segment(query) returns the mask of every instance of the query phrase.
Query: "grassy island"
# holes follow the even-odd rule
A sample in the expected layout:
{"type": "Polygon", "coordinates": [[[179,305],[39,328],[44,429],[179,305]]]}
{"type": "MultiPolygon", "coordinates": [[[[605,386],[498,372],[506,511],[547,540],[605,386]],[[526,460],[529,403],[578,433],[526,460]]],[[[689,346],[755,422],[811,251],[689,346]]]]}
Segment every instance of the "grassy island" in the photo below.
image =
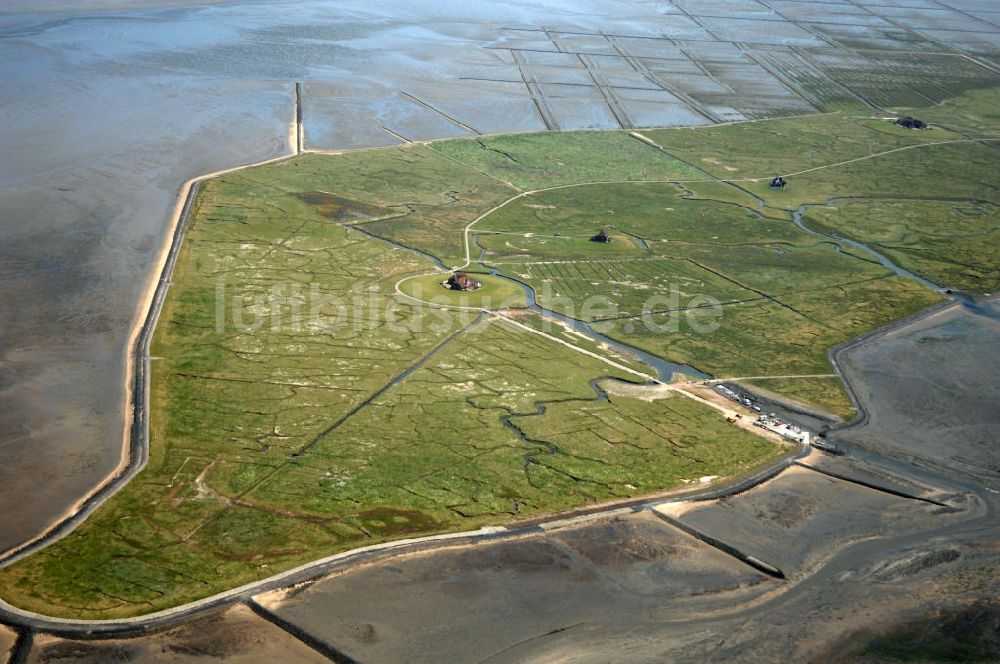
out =
{"type": "Polygon", "coordinates": [[[854,413],[826,355],[829,347],[940,302],[942,295],[892,266],[900,266],[938,285],[976,294],[999,288],[1000,152],[976,110],[993,106],[979,93],[936,110],[948,124],[920,132],[849,112],[698,128],[532,134],[453,140],[333,155],[308,154],[210,179],[195,202],[152,348],[149,466],[71,534],[0,573],[0,596],[19,607],[55,616],[105,618],[135,615],[180,605],[349,548],[411,536],[470,530],[673,489],[705,476],[736,476],[782,455],[780,445],[730,423],[712,406],[670,388],[651,395],[608,386],[647,383],[654,372],[612,340],[723,378],[739,379],[845,418],[854,413]],[[590,325],[604,341],[529,311],[522,284],[532,289],[540,307],[590,325]],[[440,283],[457,268],[469,270],[484,286],[469,292],[448,291],[440,283]],[[777,173],[787,176],[784,190],[767,186],[777,173]],[[602,229],[611,242],[591,240],[602,229]]]}

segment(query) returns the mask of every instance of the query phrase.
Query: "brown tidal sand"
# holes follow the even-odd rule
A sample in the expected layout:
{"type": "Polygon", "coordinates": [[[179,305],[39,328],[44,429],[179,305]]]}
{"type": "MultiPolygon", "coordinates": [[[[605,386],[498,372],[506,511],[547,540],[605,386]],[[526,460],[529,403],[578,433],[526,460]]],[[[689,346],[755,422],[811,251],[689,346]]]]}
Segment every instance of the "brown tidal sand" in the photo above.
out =
{"type": "Polygon", "coordinates": [[[0,625],[0,662],[7,662],[9,656],[17,638],[17,634],[12,630],[4,626],[0,625]]]}
{"type": "Polygon", "coordinates": [[[195,621],[185,625],[152,635],[131,639],[118,639],[91,641],[71,640],[45,635],[36,637],[27,661],[31,664],[104,664],[110,662],[127,662],[131,664],[221,662],[228,664],[258,664],[262,662],[273,662],[283,664],[308,664],[330,662],[326,658],[273,624],[256,615],[247,607],[238,605],[222,613],[195,621]]]}

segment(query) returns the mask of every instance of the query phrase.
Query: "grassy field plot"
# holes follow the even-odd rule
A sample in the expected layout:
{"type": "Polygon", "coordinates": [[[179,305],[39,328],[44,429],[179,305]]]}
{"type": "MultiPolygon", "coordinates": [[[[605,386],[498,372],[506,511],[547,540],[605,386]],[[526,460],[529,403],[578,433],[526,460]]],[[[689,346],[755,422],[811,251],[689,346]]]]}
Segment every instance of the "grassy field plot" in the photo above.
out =
{"type": "Polygon", "coordinates": [[[968,93],[960,97],[949,99],[932,107],[926,108],[900,109],[903,114],[920,117],[928,121],[957,132],[972,136],[1000,136],[1000,88],[991,88],[968,93]]]}
{"type": "Polygon", "coordinates": [[[647,317],[649,323],[632,318],[604,321],[594,325],[600,332],[656,355],[687,364],[720,377],[754,375],[778,375],[828,373],[832,371],[826,350],[835,344],[913,313],[941,301],[936,293],[899,278],[888,278],[866,282],[849,287],[834,286],[825,290],[796,295],[782,295],[779,301],[763,298],[750,302],[721,305],[721,313],[700,323],[715,323],[714,329],[696,328],[674,312],[654,312],[647,317]]]}
{"type": "MultiPolygon", "coordinates": [[[[647,183],[616,183],[581,186],[543,192],[519,199],[483,219],[475,227],[478,232],[532,233],[539,237],[550,237],[557,233],[560,237],[586,239],[603,229],[645,239],[654,253],[666,250],[653,244],[658,240],[699,243],[734,247],[757,242],[794,242],[810,241],[793,227],[790,216],[785,212],[755,209],[751,198],[732,188],[733,197],[741,200],[742,206],[724,200],[692,200],[688,190],[673,184],[647,183]]],[[[635,244],[613,242],[607,245],[595,243],[583,245],[587,256],[600,255],[635,254],[635,244]]],[[[546,253],[545,246],[534,249],[541,255],[565,252],[577,247],[551,242],[552,250],[546,253]]],[[[720,191],[714,188],[709,195],[717,195],[720,191]]]]}
{"type": "Polygon", "coordinates": [[[887,120],[862,117],[852,113],[841,112],[768,121],[735,124],[704,128],[686,128],[647,130],[641,133],[670,154],[691,163],[700,169],[721,179],[768,178],[853,159],[906,146],[962,138],[958,134],[942,128],[921,132],[897,127],[887,120]]]}
{"type": "Polygon", "coordinates": [[[694,179],[704,177],[699,171],[646,145],[624,132],[568,132],[564,133],[528,134],[488,137],[472,140],[458,139],[433,143],[433,149],[492,176],[526,190],[592,181],[614,181],[694,179]]]}
{"type": "MultiPolygon", "coordinates": [[[[200,194],[180,257],[176,277],[153,343],[150,461],[146,469],[73,534],[28,561],[2,572],[4,596],[55,614],[100,616],[134,614],[185,602],[269,573],[277,562],[308,558],[341,542],[347,531],[339,524],[291,521],[276,513],[229,509],[240,496],[309,448],[324,429],[350,413],[457,329],[454,321],[430,317],[428,311],[393,305],[392,286],[399,277],[429,265],[424,259],[347,229],[319,214],[297,194],[256,183],[260,171],[247,171],[208,182],[200,194]],[[225,528],[218,526],[222,513],[235,520],[225,528]]],[[[285,163],[270,168],[279,172],[291,166],[285,163]]]]}
{"type": "MultiPolygon", "coordinates": [[[[703,198],[693,199],[689,192],[672,185],[622,183],[574,187],[523,197],[477,223],[477,231],[507,229],[520,235],[479,236],[486,253],[482,261],[533,287],[540,305],[583,320],[602,321],[601,332],[658,355],[719,375],[754,375],[764,373],[830,372],[825,349],[873,326],[881,325],[937,301],[937,295],[911,282],[892,278],[894,273],[860,250],[840,247],[797,228],[786,213],[703,198]],[[613,228],[630,237],[642,238],[644,246],[591,243],[584,250],[564,237],[582,237],[600,227],[613,228]],[[707,333],[689,323],[688,312],[705,313],[713,302],[717,329],[707,333]],[[850,303],[849,312],[842,311],[842,303],[850,303]]],[[[714,195],[718,188],[699,186],[701,196],[714,195]]],[[[739,191],[733,200],[749,200],[739,191]]]]}
{"type": "MultiPolygon", "coordinates": [[[[544,337],[501,322],[484,322],[460,332],[472,316],[453,316],[395,299],[393,286],[401,278],[432,267],[425,258],[354,230],[388,203],[356,188],[337,189],[335,177],[312,159],[300,192],[285,179],[295,162],[276,164],[273,180],[260,168],[207,182],[198,199],[153,348],[151,461],[144,471],[71,535],[0,574],[0,590],[7,601],[54,616],[107,617],[141,614],[197,599],[330,553],[406,535],[459,530],[677,486],[692,474],[721,474],[757,464],[780,451],[769,442],[729,426],[713,412],[680,396],[667,405],[618,397],[609,402],[593,382],[604,377],[634,380],[634,376],[544,337]],[[627,445],[613,435],[560,448],[566,429],[561,411],[547,413],[545,404],[577,401],[609,420],[645,417],[654,427],[630,426],[627,445]],[[526,434],[521,422],[537,418],[554,432],[526,434]]],[[[517,285],[484,276],[490,288],[521,293],[517,285]]],[[[440,272],[423,277],[437,289],[440,272]]]]}
{"type": "Polygon", "coordinates": [[[763,199],[771,206],[792,211],[803,204],[823,204],[835,198],[878,198],[949,200],[964,201],[973,200],[1000,203],[1000,140],[994,143],[964,142],[922,146],[811,172],[790,178],[788,186],[783,190],[769,188],[767,182],[749,183],[745,188],[763,199]]]}
{"type": "Polygon", "coordinates": [[[655,257],[650,259],[625,261],[547,261],[517,264],[501,264],[504,273],[520,280],[532,287],[541,306],[581,320],[590,321],[641,315],[645,312],[678,311],[697,305],[706,294],[726,302],[742,301],[747,298],[755,299],[760,297],[685,260],[655,257]]]}
{"type": "Polygon", "coordinates": [[[773,443],[725,423],[713,410],[681,396],[651,402],[625,397],[607,398],[593,383],[601,376],[629,379],[633,376],[547,339],[500,322],[483,322],[451,341],[405,380],[378,394],[349,418],[318,423],[308,446],[265,465],[237,429],[214,449],[194,441],[161,440],[150,468],[94,518],[69,537],[28,560],[0,573],[5,597],[23,606],[59,615],[102,617],[129,615],[179,603],[265,576],[322,554],[411,534],[457,530],[675,487],[706,474],[718,475],[746,470],[781,452],[773,443]]]}
{"type": "Polygon", "coordinates": [[[645,254],[642,240],[611,229],[600,229],[586,234],[569,235],[556,231],[551,234],[537,233],[479,232],[475,238],[479,247],[486,252],[484,256],[489,256],[488,263],[517,261],[519,259],[535,261],[556,258],[595,259],[641,257],[645,254]],[[608,243],[593,242],[590,238],[601,230],[605,230],[610,239],[608,243]]]}
{"type": "MultiPolygon", "coordinates": [[[[624,350],[612,347],[606,343],[585,335],[569,325],[550,316],[539,314],[529,310],[512,310],[504,314],[507,319],[529,327],[559,340],[564,341],[584,350],[596,353],[632,370],[648,376],[655,376],[656,370],[643,362],[634,355],[624,350]]],[[[633,374],[630,380],[642,380],[637,375],[633,374]]]]}
{"type": "Polygon", "coordinates": [[[358,502],[379,507],[409,505],[440,524],[457,526],[470,517],[512,518],[675,486],[706,466],[699,455],[719,455],[729,472],[777,452],[772,443],[727,425],[713,410],[680,396],[649,404],[625,397],[609,401],[590,384],[595,376],[634,377],[544,338],[497,321],[475,327],[396,388],[378,399],[334,435],[324,438],[305,462],[291,467],[250,495],[250,499],[319,516],[350,512],[358,502]],[[605,437],[581,435],[571,442],[561,436],[589,428],[573,408],[606,418],[605,437]],[[336,486],[336,491],[315,492],[312,486],[336,486]]]}
{"type": "Polygon", "coordinates": [[[360,223],[366,231],[434,255],[448,265],[461,263],[464,254],[462,228],[479,215],[515,193],[513,189],[489,177],[463,166],[427,147],[414,146],[330,155],[307,155],[261,169],[250,169],[227,176],[227,180],[239,180],[256,183],[258,189],[256,195],[266,195],[267,190],[297,193],[320,213],[340,223],[360,223]]]}

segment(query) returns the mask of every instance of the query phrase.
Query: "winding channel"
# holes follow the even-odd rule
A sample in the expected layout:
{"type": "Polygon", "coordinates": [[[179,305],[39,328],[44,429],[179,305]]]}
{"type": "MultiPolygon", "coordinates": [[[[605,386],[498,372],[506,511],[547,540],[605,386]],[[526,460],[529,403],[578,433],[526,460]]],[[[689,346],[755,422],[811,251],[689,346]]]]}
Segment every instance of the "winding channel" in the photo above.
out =
{"type": "Polygon", "coordinates": [[[843,197],[835,197],[822,204],[803,204],[793,212],[793,221],[797,227],[807,233],[816,237],[836,243],[843,243],[860,250],[866,253],[897,275],[912,280],[929,289],[939,292],[944,292],[945,288],[926,279],[902,267],[883,254],[866,243],[838,235],[826,235],[811,228],[804,222],[804,217],[807,210],[814,207],[831,207],[839,202],[847,200],[860,200],[843,197]]]}
{"type": "Polygon", "coordinates": [[[899,265],[869,244],[840,235],[826,235],[809,227],[804,219],[808,208],[831,207],[840,202],[864,200],[864,198],[842,197],[834,197],[821,204],[803,204],[793,212],[793,221],[798,228],[814,236],[836,244],[839,248],[841,243],[860,250],[866,253],[898,276],[908,279],[945,296],[950,300],[957,301],[964,308],[978,315],[1000,321],[1000,309],[986,305],[990,296],[973,296],[933,282],[899,265]]]}

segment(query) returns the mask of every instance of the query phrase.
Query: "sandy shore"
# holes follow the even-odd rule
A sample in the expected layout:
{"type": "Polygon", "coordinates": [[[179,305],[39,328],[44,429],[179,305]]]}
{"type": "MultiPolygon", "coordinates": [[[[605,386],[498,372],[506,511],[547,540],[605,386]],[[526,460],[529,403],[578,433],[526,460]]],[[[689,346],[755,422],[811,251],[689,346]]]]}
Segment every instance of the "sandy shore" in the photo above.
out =
{"type": "Polygon", "coordinates": [[[89,491],[36,536],[11,549],[0,553],[0,567],[5,566],[69,534],[71,527],[54,536],[55,532],[86,510],[91,512],[102,504],[127,482],[126,473],[135,474],[145,466],[145,458],[137,466],[132,451],[132,440],[137,424],[143,427],[144,446],[148,451],[148,430],[149,404],[148,345],[151,339],[140,340],[140,336],[147,324],[151,335],[158,317],[157,296],[165,296],[172,272],[168,267],[171,254],[177,251],[183,239],[177,232],[186,212],[190,211],[191,198],[194,188],[202,182],[221,175],[285,160],[296,155],[301,137],[297,120],[298,101],[296,97],[288,135],[290,154],[252,163],[214,171],[189,179],[183,183],[169,218],[167,232],[145,283],[128,336],[125,367],[122,377],[127,389],[119,402],[126,416],[122,432],[121,455],[118,465],[89,491]],[[144,374],[145,386],[145,401],[141,404],[136,402],[135,386],[137,356],[141,356],[147,364],[144,374]],[[109,489],[108,493],[95,503],[95,496],[109,489]],[[139,421],[135,413],[141,409],[146,416],[139,421]]]}

